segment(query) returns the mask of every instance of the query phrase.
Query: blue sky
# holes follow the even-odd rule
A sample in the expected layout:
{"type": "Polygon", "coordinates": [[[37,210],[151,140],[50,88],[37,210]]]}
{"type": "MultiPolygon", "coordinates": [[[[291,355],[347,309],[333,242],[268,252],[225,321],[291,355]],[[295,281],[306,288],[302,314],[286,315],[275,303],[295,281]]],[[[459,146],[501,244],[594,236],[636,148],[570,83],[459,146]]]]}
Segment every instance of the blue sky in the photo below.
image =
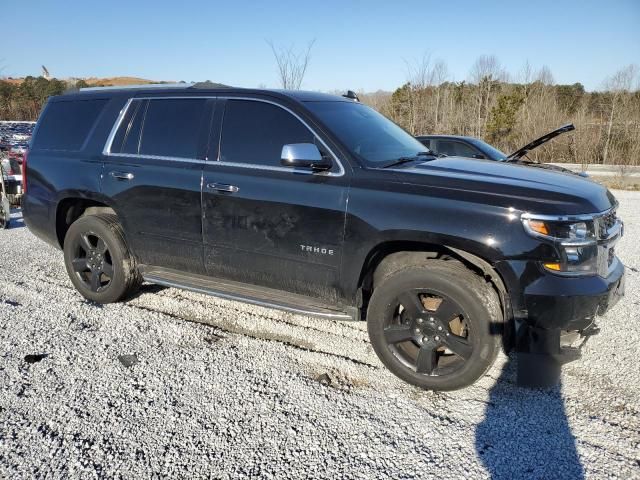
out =
{"type": "Polygon", "coordinates": [[[311,62],[303,87],[312,90],[348,89],[371,91],[379,89],[391,90],[403,84],[407,76],[407,64],[428,53],[447,62],[452,80],[465,80],[475,59],[482,54],[495,54],[509,73],[516,74],[527,60],[535,68],[549,66],[557,83],[581,82],[590,90],[600,88],[605,78],[629,63],[640,64],[640,1],[477,1],[353,1],[345,0],[257,2],[247,1],[108,1],[98,2],[1,0],[0,16],[3,20],[0,47],[0,62],[5,76],[38,75],[42,63],[57,77],[116,76],[125,75],[160,80],[210,80],[243,87],[278,87],[275,63],[266,39],[279,45],[303,47],[315,38],[311,62]]]}

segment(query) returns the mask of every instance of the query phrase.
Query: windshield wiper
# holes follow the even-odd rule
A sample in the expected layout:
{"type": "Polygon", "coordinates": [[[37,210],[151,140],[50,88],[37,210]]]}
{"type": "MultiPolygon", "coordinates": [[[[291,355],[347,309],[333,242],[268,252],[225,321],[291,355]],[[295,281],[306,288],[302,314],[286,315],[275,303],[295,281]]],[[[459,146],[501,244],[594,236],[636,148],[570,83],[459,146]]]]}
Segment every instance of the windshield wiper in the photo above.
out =
{"type": "Polygon", "coordinates": [[[436,157],[434,153],[430,151],[422,151],[413,156],[408,156],[400,157],[393,161],[382,166],[382,168],[388,168],[415,161],[420,160],[426,160],[419,157],[427,156],[431,156],[436,157]]]}
{"type": "Polygon", "coordinates": [[[512,158],[508,157],[503,160],[501,160],[505,163],[518,163],[530,165],[530,164],[535,165],[539,163],[529,160],[525,160],[521,158],[512,158]]]}

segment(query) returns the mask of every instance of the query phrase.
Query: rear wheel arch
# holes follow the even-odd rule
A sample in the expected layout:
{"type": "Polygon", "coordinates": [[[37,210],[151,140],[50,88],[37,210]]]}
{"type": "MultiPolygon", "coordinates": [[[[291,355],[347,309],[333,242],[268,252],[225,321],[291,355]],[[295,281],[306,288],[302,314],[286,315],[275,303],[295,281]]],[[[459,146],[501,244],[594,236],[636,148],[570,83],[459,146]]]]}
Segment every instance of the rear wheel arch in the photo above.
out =
{"type": "Polygon", "coordinates": [[[67,232],[72,224],[84,215],[91,215],[104,214],[117,215],[113,208],[103,202],[97,200],[79,197],[66,197],[59,201],[56,208],[55,224],[57,241],[60,248],[64,248],[64,240],[67,232]]]}
{"type": "Polygon", "coordinates": [[[80,216],[68,229],[63,246],[65,266],[72,283],[85,298],[98,303],[110,303],[119,301],[129,297],[137,291],[142,282],[135,258],[128,249],[122,228],[117,216],[110,213],[96,213],[80,216]]]}

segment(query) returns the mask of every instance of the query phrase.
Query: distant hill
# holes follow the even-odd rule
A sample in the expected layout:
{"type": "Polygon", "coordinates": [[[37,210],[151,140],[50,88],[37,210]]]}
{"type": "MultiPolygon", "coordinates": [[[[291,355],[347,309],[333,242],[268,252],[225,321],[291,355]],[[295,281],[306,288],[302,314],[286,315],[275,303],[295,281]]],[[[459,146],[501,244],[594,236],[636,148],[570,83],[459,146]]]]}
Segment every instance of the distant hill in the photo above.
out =
{"type": "MultiPolygon", "coordinates": [[[[158,81],[135,77],[123,76],[119,76],[117,77],[99,78],[95,77],[83,78],[78,78],[58,79],[72,84],[80,80],[84,80],[89,85],[98,85],[121,86],[139,84],[166,83],[174,83],[170,81],[158,81]]],[[[24,81],[24,78],[12,78],[10,77],[3,80],[10,83],[18,85],[24,81]]]]}
{"type": "Polygon", "coordinates": [[[171,82],[161,81],[157,81],[135,77],[122,76],[118,77],[100,78],[92,77],[81,79],[90,85],[110,85],[117,86],[134,85],[141,84],[164,83],[173,83],[171,82]]]}

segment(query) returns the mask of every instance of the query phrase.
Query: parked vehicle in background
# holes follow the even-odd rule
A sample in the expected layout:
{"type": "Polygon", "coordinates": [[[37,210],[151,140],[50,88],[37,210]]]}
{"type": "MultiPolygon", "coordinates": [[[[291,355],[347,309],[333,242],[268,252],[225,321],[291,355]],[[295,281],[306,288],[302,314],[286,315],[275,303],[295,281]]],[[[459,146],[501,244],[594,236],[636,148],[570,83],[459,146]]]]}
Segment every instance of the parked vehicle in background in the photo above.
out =
{"type": "Polygon", "coordinates": [[[483,141],[477,138],[468,136],[442,135],[422,135],[416,137],[419,141],[435,154],[441,156],[458,156],[470,158],[483,159],[502,161],[506,159],[507,155],[498,149],[483,141]]]}
{"type": "Polygon", "coordinates": [[[21,157],[27,147],[32,134],[35,122],[5,121],[0,121],[0,151],[12,151],[15,156],[21,157]]]}
{"type": "Polygon", "coordinates": [[[321,93],[224,88],[164,87],[96,89],[50,98],[39,119],[24,167],[23,219],[33,233],[63,251],[66,269],[75,288],[86,298],[99,303],[122,301],[136,292],[143,280],[335,320],[366,320],[372,346],[383,363],[397,376],[424,389],[447,390],[468,386],[482,376],[493,363],[501,347],[518,352],[519,378],[540,386],[557,374],[560,364],[580,357],[570,341],[597,333],[595,322],[624,293],[624,268],[614,251],[624,229],[616,213],[617,201],[605,187],[585,178],[509,163],[432,155],[413,137],[374,110],[351,99],[321,93]]]}
{"type": "Polygon", "coordinates": [[[4,180],[8,198],[12,205],[19,205],[22,197],[22,164],[28,148],[28,143],[31,138],[35,122],[11,121],[0,121],[0,161],[2,161],[5,175],[4,180]]]}
{"type": "Polygon", "coordinates": [[[0,155],[0,164],[3,169],[3,179],[5,187],[5,193],[11,205],[20,205],[22,194],[22,162],[12,157],[3,157],[1,152],[0,155]]]}
{"type": "Polygon", "coordinates": [[[0,229],[5,229],[9,227],[10,221],[10,204],[9,199],[6,192],[5,175],[3,164],[0,161],[0,229]]]}
{"type": "Polygon", "coordinates": [[[423,135],[415,137],[431,151],[438,156],[456,156],[524,164],[578,175],[588,177],[586,173],[575,173],[567,169],[556,165],[542,164],[526,159],[527,153],[563,133],[575,130],[574,124],[567,124],[540,137],[514,152],[508,155],[495,147],[475,137],[447,135],[423,135]]]}

